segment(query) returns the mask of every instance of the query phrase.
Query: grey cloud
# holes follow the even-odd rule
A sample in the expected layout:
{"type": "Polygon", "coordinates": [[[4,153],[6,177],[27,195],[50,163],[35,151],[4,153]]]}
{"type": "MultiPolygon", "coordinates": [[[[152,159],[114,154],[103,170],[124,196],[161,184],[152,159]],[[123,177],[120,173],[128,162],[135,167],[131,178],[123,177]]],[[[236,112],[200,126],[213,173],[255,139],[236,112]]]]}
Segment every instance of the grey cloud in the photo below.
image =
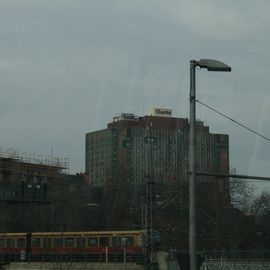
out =
{"type": "MultiPolygon", "coordinates": [[[[126,111],[141,115],[147,112],[150,106],[159,106],[172,108],[175,116],[188,117],[189,68],[189,59],[217,58],[231,65],[233,69],[231,74],[208,73],[204,71],[197,71],[197,87],[198,97],[219,110],[270,136],[270,131],[267,122],[268,108],[270,77],[269,79],[268,51],[270,40],[268,32],[270,6],[267,1],[245,1],[245,5],[235,1],[172,1],[153,0],[149,1],[103,0],[79,1],[65,0],[51,1],[17,0],[11,1],[5,0],[0,2],[0,79],[1,97],[0,102],[1,140],[0,145],[21,148],[26,152],[49,154],[53,145],[57,155],[71,157],[71,171],[76,172],[84,169],[84,133],[105,127],[115,114],[126,111]],[[257,119],[261,119],[260,126],[257,119]]],[[[262,160],[264,165],[268,160],[266,143],[257,141],[256,137],[246,132],[198,105],[198,117],[209,124],[213,132],[222,132],[230,134],[231,150],[231,164],[243,173],[247,172],[252,159],[262,160]]],[[[269,169],[265,168],[262,173],[267,174],[269,169]]]]}

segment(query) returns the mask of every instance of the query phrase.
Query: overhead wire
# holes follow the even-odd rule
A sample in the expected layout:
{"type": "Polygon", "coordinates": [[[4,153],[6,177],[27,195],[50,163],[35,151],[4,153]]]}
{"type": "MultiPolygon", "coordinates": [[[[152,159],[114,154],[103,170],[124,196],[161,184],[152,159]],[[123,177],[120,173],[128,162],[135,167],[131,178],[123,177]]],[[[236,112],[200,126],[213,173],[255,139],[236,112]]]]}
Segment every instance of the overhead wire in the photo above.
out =
{"type": "Polygon", "coordinates": [[[203,102],[197,99],[195,99],[196,102],[215,112],[220,115],[229,120],[240,126],[249,131],[266,140],[270,142],[270,138],[267,137],[261,134],[245,125],[234,119],[217,110],[203,102]]]}
{"type": "MultiPolygon", "coordinates": [[[[202,105],[210,110],[211,110],[227,119],[233,122],[243,128],[264,139],[270,142],[270,138],[269,138],[258,132],[253,129],[252,129],[236,120],[230,117],[214,108],[201,101],[197,99],[195,99],[195,103],[196,102],[202,105]]],[[[249,182],[258,182],[258,180],[253,180],[243,179],[244,181],[249,182]]],[[[270,180],[260,180],[260,182],[264,182],[265,183],[270,180]]]]}

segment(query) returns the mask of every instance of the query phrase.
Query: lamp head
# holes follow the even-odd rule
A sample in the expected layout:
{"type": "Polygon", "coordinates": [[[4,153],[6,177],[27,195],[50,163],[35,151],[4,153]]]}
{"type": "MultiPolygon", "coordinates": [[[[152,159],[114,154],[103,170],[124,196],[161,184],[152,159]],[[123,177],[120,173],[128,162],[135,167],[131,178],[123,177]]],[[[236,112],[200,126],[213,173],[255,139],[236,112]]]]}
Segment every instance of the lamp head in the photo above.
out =
{"type": "Polygon", "coordinates": [[[210,59],[199,59],[201,60],[197,61],[197,66],[199,66],[201,68],[205,68],[209,71],[229,72],[231,72],[231,67],[222,62],[216,60],[210,59]]]}

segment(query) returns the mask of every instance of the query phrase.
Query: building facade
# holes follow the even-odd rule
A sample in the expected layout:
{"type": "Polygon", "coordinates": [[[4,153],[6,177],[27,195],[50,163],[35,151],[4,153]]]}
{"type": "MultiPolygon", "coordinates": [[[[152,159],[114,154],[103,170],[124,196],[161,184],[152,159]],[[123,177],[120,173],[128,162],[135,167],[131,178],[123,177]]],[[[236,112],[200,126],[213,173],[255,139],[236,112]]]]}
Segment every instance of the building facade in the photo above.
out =
{"type": "Polygon", "coordinates": [[[37,158],[34,155],[20,154],[18,150],[10,149],[3,151],[0,150],[0,232],[68,231],[100,230],[103,226],[103,214],[100,205],[102,201],[102,188],[88,185],[83,174],[73,175],[68,174],[68,159],[52,157],[42,158],[42,155],[37,158]]]}
{"type": "Polygon", "coordinates": [[[35,155],[27,155],[26,153],[20,154],[16,149],[8,149],[4,151],[0,150],[0,228],[0,232],[13,232],[36,231],[44,231],[50,228],[52,221],[52,186],[61,179],[63,178],[63,174],[67,168],[66,166],[67,162],[62,160],[46,160],[39,157],[35,159],[35,155]]]}
{"type": "MultiPolygon", "coordinates": [[[[165,109],[155,108],[150,111],[150,114],[142,117],[138,117],[133,114],[121,114],[120,116],[114,117],[112,122],[108,124],[106,129],[92,132],[86,134],[85,143],[85,169],[91,184],[103,186],[117,182],[121,182],[133,184],[144,184],[150,175],[153,182],[160,184],[166,184],[183,182],[188,180],[189,142],[189,123],[187,118],[173,118],[171,110],[165,109]]],[[[197,171],[229,174],[229,137],[225,134],[211,134],[208,126],[205,126],[203,122],[198,121],[196,126],[197,142],[197,171]]],[[[216,181],[219,189],[228,189],[228,181],[216,181]]],[[[199,177],[200,181],[208,181],[210,177],[199,177]]]]}

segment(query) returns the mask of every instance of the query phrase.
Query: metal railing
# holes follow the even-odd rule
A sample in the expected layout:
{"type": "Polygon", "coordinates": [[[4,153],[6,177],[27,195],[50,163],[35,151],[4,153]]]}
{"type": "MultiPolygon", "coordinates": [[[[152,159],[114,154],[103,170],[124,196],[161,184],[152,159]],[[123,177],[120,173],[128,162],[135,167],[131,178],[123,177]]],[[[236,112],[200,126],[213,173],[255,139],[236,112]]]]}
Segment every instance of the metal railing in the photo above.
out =
{"type": "Polygon", "coordinates": [[[82,262],[105,263],[122,263],[125,261],[128,263],[144,264],[144,257],[140,254],[131,254],[127,253],[125,257],[122,253],[100,254],[79,253],[73,254],[57,254],[53,253],[39,254],[29,254],[22,253],[18,254],[0,254],[0,263],[4,264],[12,262],[82,262]]]}
{"type": "Polygon", "coordinates": [[[205,251],[201,252],[205,259],[211,260],[228,260],[233,261],[233,260],[237,261],[241,260],[250,261],[260,260],[258,261],[269,261],[270,259],[270,251],[268,250],[256,251],[258,250],[251,250],[249,251],[205,251]]]}

